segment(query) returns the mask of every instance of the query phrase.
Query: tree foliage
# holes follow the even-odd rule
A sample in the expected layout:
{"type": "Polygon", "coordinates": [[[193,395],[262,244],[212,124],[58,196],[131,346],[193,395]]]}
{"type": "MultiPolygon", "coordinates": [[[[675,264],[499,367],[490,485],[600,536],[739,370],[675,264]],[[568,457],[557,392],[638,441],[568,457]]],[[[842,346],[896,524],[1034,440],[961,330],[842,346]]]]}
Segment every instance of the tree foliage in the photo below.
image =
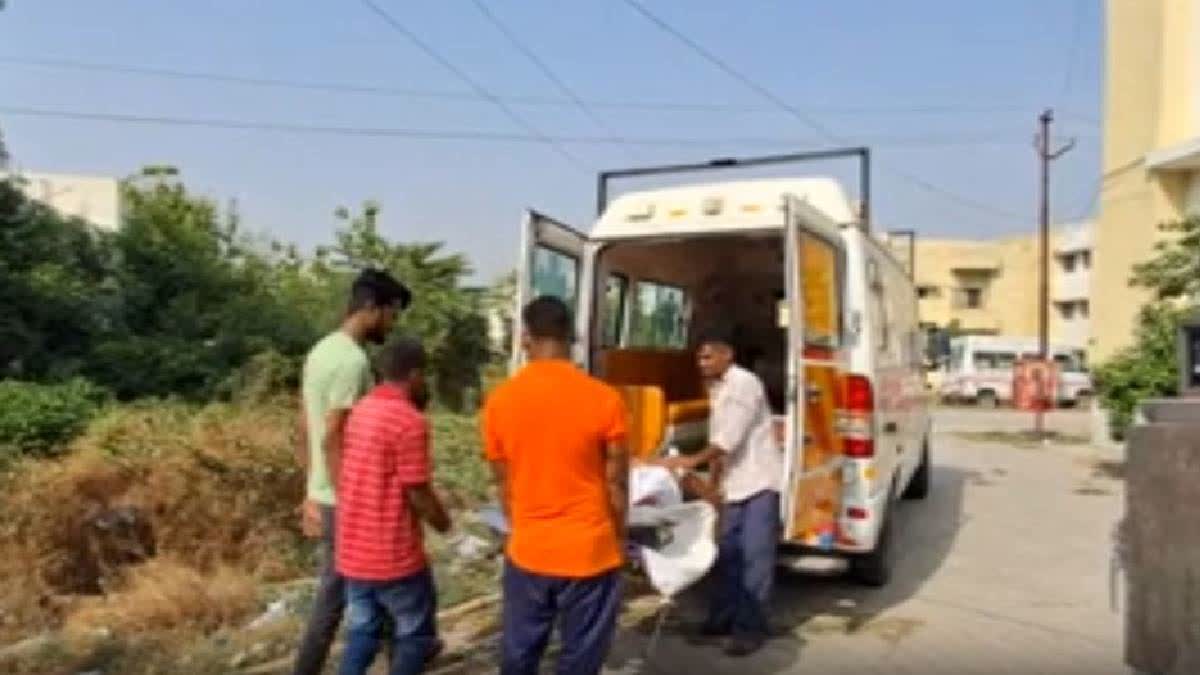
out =
{"type": "Polygon", "coordinates": [[[350,283],[360,269],[371,266],[388,270],[414,290],[414,303],[402,316],[398,329],[424,340],[443,401],[457,408],[463,405],[462,389],[477,387],[478,369],[489,356],[478,295],[462,287],[471,270],[465,257],[445,253],[439,243],[395,243],[379,232],[379,206],[368,202],[358,213],[338,209],[331,244],[305,256],[294,245],[254,239],[244,232],[236,212],[190,193],[168,166],[146,173],[148,179],[123,184],[124,223],[117,233],[102,233],[81,220],[63,218],[49,208],[27,198],[13,181],[0,182],[0,306],[0,377],[49,382],[84,376],[125,399],[150,396],[201,399],[231,395],[245,387],[257,392],[295,382],[303,355],[316,339],[336,326],[344,310],[350,283]]]}
{"type": "Polygon", "coordinates": [[[1104,406],[1110,411],[1110,423],[1115,436],[1122,437],[1141,401],[1151,398],[1175,395],[1178,391],[1178,372],[1177,336],[1182,320],[1189,310],[1188,303],[1200,302],[1200,217],[1166,224],[1159,227],[1172,236],[1158,243],[1154,258],[1135,266],[1130,284],[1151,291],[1153,300],[1141,309],[1132,343],[1121,350],[1096,370],[1097,383],[1104,406]]]}

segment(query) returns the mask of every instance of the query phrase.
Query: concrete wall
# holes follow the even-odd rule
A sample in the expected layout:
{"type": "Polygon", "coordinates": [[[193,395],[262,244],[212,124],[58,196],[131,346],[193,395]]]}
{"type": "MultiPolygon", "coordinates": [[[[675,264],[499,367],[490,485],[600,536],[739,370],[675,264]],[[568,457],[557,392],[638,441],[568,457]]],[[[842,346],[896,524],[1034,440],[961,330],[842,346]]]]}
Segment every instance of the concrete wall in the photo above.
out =
{"type": "Polygon", "coordinates": [[[1093,359],[1105,359],[1130,340],[1135,316],[1149,296],[1127,284],[1134,265],[1152,256],[1154,244],[1160,239],[1157,224],[1180,218],[1188,200],[1189,179],[1174,172],[1152,171],[1143,163],[1147,154],[1185,141],[1200,133],[1196,108],[1200,76],[1200,0],[1108,0],[1106,20],[1107,39],[1104,120],[1103,179],[1099,218],[1095,235],[1095,267],[1093,277],[1093,359]]]}

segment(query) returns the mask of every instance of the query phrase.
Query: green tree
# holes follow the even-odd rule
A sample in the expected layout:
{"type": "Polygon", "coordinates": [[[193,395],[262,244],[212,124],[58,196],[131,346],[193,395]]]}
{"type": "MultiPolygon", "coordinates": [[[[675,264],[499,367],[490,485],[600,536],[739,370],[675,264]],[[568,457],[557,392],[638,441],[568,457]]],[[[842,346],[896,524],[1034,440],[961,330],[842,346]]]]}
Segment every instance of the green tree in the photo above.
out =
{"type": "Polygon", "coordinates": [[[111,312],[118,295],[112,272],[114,250],[110,236],[77,219],[63,217],[49,207],[27,198],[17,185],[18,177],[0,181],[0,308],[0,376],[39,380],[63,380],[80,372],[96,341],[109,329],[111,312]]]}
{"type": "Polygon", "coordinates": [[[213,202],[190,194],[180,182],[159,180],[148,186],[131,183],[124,185],[125,223],[114,239],[118,262],[114,270],[121,296],[108,337],[97,346],[89,365],[89,375],[122,397],[176,395],[203,398],[215,395],[223,381],[257,354],[269,350],[291,355],[299,353],[312,341],[313,330],[278,300],[273,284],[275,262],[255,251],[240,233],[236,215],[222,217],[213,202]]]}
{"type": "Polygon", "coordinates": [[[380,234],[378,223],[380,206],[368,201],[357,215],[344,208],[339,209],[336,214],[343,226],[336,232],[334,245],[318,252],[320,273],[342,278],[334,286],[344,288],[355,271],[368,267],[376,267],[389,271],[412,290],[414,301],[398,320],[397,330],[421,338],[426,348],[439,401],[453,408],[461,408],[467,403],[466,390],[478,388],[480,370],[489,358],[486,321],[482,319],[483,297],[465,289],[462,284],[472,271],[465,257],[457,254],[445,254],[441,243],[392,243],[380,234]]]}
{"type": "Polygon", "coordinates": [[[1157,243],[1155,257],[1135,267],[1130,284],[1151,291],[1154,299],[1141,309],[1132,343],[1121,350],[1096,370],[1097,383],[1104,406],[1109,410],[1111,427],[1116,437],[1122,437],[1141,401],[1151,398],[1175,395],[1178,391],[1178,376],[1177,333],[1190,303],[1195,305],[1200,298],[1200,217],[1163,225],[1159,228],[1173,236],[1157,243]]]}

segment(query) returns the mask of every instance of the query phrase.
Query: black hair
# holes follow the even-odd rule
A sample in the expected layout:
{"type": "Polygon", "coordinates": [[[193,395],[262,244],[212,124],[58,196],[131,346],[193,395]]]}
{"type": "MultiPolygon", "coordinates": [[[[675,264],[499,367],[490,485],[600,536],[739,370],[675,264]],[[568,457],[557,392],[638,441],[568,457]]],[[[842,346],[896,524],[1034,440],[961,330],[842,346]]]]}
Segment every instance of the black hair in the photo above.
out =
{"type": "Polygon", "coordinates": [[[573,338],[573,320],[571,311],[564,301],[557,297],[545,295],[537,298],[525,306],[522,312],[522,319],[524,327],[530,337],[537,339],[546,339],[569,343],[573,338]]]}
{"type": "Polygon", "coordinates": [[[399,337],[390,342],[380,351],[380,368],[383,378],[389,381],[400,381],[405,380],[415,371],[424,369],[426,362],[426,353],[420,341],[414,338],[406,337],[399,337]]]}
{"type": "Polygon", "coordinates": [[[408,288],[386,271],[370,268],[362,271],[352,284],[348,312],[352,313],[365,309],[393,306],[403,310],[411,303],[411,293],[408,288]]]}
{"type": "Polygon", "coordinates": [[[700,347],[708,345],[717,345],[726,347],[732,349],[735,347],[735,331],[733,327],[725,324],[714,324],[704,328],[699,333],[696,345],[700,347]]]}

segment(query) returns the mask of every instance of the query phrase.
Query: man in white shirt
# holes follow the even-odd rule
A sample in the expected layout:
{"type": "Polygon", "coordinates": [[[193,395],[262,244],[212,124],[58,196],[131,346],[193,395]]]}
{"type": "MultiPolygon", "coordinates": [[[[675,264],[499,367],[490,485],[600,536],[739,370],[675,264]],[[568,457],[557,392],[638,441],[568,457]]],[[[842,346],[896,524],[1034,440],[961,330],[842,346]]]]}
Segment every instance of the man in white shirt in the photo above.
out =
{"type": "Polygon", "coordinates": [[[670,468],[690,471],[708,463],[713,487],[719,491],[723,501],[718,559],[716,565],[717,578],[707,620],[699,637],[704,640],[729,637],[724,650],[729,656],[746,656],[760,649],[768,635],[767,608],[773,584],[776,549],[780,532],[780,493],[783,469],[782,450],[774,438],[771,415],[763,384],[753,373],[735,365],[731,331],[722,328],[705,332],[700,341],[697,357],[699,369],[708,386],[710,400],[709,445],[700,453],[663,459],[657,462],[670,468]]]}

